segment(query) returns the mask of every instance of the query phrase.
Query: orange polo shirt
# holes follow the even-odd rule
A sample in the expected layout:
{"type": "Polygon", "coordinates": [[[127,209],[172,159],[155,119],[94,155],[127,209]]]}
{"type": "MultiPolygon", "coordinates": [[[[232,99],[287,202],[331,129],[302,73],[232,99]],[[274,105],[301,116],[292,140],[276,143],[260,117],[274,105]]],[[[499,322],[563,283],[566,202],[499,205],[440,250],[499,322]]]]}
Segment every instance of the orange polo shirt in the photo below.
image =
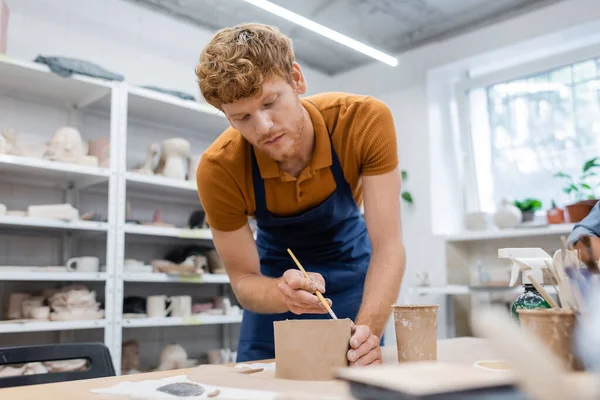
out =
{"type": "MultiPolygon", "coordinates": [[[[362,189],[361,176],[382,174],[397,168],[398,162],[396,135],[391,112],[384,103],[372,97],[342,93],[324,93],[301,98],[301,102],[308,112],[314,126],[315,144],[312,160],[296,178],[280,169],[275,161],[259,150],[256,151],[256,159],[265,188],[266,207],[269,212],[278,216],[294,215],[319,205],[331,195],[336,187],[331,169],[332,159],[329,135],[358,207],[362,204],[362,189]]],[[[256,208],[252,179],[251,154],[252,145],[235,129],[230,127],[221,134],[202,155],[196,174],[199,196],[209,225],[217,230],[228,231],[239,229],[247,223],[248,216],[253,216],[256,208]]]]}

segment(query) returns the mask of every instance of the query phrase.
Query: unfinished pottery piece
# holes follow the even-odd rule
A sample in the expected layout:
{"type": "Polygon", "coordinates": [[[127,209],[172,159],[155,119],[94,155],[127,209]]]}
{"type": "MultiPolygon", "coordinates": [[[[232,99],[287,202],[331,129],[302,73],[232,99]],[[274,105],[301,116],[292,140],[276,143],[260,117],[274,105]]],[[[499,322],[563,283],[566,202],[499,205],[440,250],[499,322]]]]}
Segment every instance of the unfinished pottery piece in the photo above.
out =
{"type": "Polygon", "coordinates": [[[538,338],[546,347],[562,361],[565,368],[572,370],[576,369],[576,360],[573,351],[573,337],[576,324],[576,315],[572,310],[552,308],[554,309],[518,309],[519,318],[522,329],[538,338]]]}
{"type": "Polygon", "coordinates": [[[275,360],[276,378],[298,380],[330,380],[334,378],[335,369],[348,367],[347,353],[350,347],[349,342],[351,335],[351,319],[316,319],[314,320],[293,320],[277,321],[273,322],[274,330],[275,360]]]}
{"type": "Polygon", "coordinates": [[[121,371],[126,372],[134,370],[139,370],[139,343],[136,339],[128,341],[122,343],[121,371]]]}
{"type": "Polygon", "coordinates": [[[398,362],[406,362],[430,360],[437,360],[437,315],[438,305],[393,305],[393,311],[395,326],[398,362]]]}
{"type": "Polygon", "coordinates": [[[49,320],[50,314],[50,307],[48,306],[38,306],[40,307],[35,307],[30,309],[30,316],[32,319],[39,320],[49,320]]]}
{"type": "Polygon", "coordinates": [[[66,203],[64,204],[36,205],[30,205],[27,212],[28,216],[32,218],[47,218],[67,220],[79,220],[79,213],[78,209],[74,208],[71,204],[66,203]]]}
{"type": "Polygon", "coordinates": [[[36,297],[31,297],[25,300],[21,303],[21,314],[22,318],[26,318],[27,319],[32,318],[31,313],[31,309],[43,306],[43,304],[45,300],[45,298],[41,296],[34,296],[36,297]]]}
{"type": "Polygon", "coordinates": [[[67,126],[63,126],[56,130],[52,138],[48,143],[45,158],[55,161],[71,163],[80,163],[81,159],[88,154],[88,145],[82,139],[79,130],[73,127],[67,126]]]}
{"type": "Polygon", "coordinates": [[[0,203],[0,216],[2,216],[6,215],[7,211],[7,209],[6,205],[0,203]]]}
{"type": "Polygon", "coordinates": [[[97,160],[97,166],[104,168],[110,168],[110,138],[99,138],[99,139],[88,140],[89,154],[91,156],[95,156],[97,160]]]}
{"type": "Polygon", "coordinates": [[[3,143],[2,146],[4,151],[0,151],[0,153],[5,153],[5,154],[21,156],[23,155],[22,151],[20,147],[17,142],[18,140],[18,131],[14,129],[9,129],[2,132],[3,143]]]}
{"type": "Polygon", "coordinates": [[[158,371],[178,369],[184,368],[188,368],[194,365],[198,361],[188,359],[187,351],[179,344],[174,343],[166,346],[161,350],[159,361],[158,371]]]}
{"type": "Polygon", "coordinates": [[[32,297],[31,294],[25,293],[11,293],[9,297],[8,310],[7,309],[6,319],[13,320],[20,319],[24,318],[22,312],[22,303],[32,297]]]}
{"type": "Polygon", "coordinates": [[[189,162],[190,145],[187,140],[180,138],[174,138],[163,141],[161,144],[161,154],[158,167],[155,171],[156,174],[159,174],[172,179],[185,180],[187,175],[189,162]]]}

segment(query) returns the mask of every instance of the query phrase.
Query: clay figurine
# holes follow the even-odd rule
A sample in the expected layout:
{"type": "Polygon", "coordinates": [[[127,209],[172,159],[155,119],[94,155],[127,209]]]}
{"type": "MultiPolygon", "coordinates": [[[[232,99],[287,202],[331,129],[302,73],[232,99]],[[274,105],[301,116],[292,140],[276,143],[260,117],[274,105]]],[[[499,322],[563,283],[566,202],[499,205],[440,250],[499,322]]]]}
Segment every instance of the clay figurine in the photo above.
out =
{"type": "Polygon", "coordinates": [[[4,152],[0,148],[0,153],[5,153],[11,155],[23,156],[22,151],[17,143],[18,131],[14,129],[9,129],[2,132],[2,136],[4,140],[4,152]]]}
{"type": "Polygon", "coordinates": [[[196,364],[197,360],[190,360],[185,349],[181,345],[173,343],[164,347],[161,352],[160,356],[159,365],[157,369],[158,371],[188,368],[196,364]]]}

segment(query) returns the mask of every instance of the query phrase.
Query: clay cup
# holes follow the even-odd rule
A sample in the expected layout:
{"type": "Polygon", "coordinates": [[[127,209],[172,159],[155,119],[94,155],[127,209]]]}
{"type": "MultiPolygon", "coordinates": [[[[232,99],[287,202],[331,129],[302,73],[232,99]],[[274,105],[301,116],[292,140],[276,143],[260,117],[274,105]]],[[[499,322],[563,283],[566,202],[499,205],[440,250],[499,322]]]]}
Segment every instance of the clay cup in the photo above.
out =
{"type": "Polygon", "coordinates": [[[429,360],[437,360],[437,317],[438,305],[393,305],[393,311],[395,327],[398,359],[398,363],[407,362],[429,360]]]}

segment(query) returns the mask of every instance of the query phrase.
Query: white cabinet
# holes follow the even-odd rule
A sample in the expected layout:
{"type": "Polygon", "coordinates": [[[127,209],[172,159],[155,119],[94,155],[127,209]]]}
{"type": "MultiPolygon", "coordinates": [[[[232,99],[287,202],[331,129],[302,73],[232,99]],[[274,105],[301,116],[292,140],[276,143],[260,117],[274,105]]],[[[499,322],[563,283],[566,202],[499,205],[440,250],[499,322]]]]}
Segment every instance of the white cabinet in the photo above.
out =
{"type": "Polygon", "coordinates": [[[200,278],[179,278],[162,274],[125,272],[123,260],[164,258],[166,252],[177,246],[197,245],[212,247],[210,229],[184,229],[190,214],[201,208],[194,182],[130,172],[134,166],[143,162],[149,145],[173,137],[183,137],[191,143],[192,162],[197,162],[201,153],[228,125],[227,119],[210,106],[121,82],[108,81],[75,75],[66,79],[56,75],[43,65],[2,58],[0,62],[0,130],[15,128],[19,133],[19,141],[27,145],[49,141],[57,127],[68,125],[77,127],[84,140],[108,138],[110,143],[110,164],[108,168],[62,163],[37,158],[0,154],[0,202],[10,210],[25,211],[29,205],[70,203],[82,213],[94,213],[92,220],[66,220],[34,218],[15,214],[0,216],[0,304],[3,319],[10,292],[39,292],[44,289],[72,284],[84,284],[95,293],[105,312],[104,319],[76,321],[1,321],[0,326],[0,346],[76,340],[104,342],[110,349],[116,370],[120,371],[121,344],[124,339],[137,338],[146,357],[158,358],[160,347],[175,340],[185,346],[191,358],[197,358],[195,353],[233,344],[234,332],[225,325],[240,323],[241,316],[193,316],[189,318],[153,318],[123,319],[123,299],[128,296],[145,296],[154,294],[204,296],[231,296],[227,275],[205,275],[200,278]],[[60,269],[70,257],[96,255],[104,267],[98,272],[66,272],[60,269]],[[163,220],[177,227],[149,226],[155,212],[159,212],[163,220]]]}

